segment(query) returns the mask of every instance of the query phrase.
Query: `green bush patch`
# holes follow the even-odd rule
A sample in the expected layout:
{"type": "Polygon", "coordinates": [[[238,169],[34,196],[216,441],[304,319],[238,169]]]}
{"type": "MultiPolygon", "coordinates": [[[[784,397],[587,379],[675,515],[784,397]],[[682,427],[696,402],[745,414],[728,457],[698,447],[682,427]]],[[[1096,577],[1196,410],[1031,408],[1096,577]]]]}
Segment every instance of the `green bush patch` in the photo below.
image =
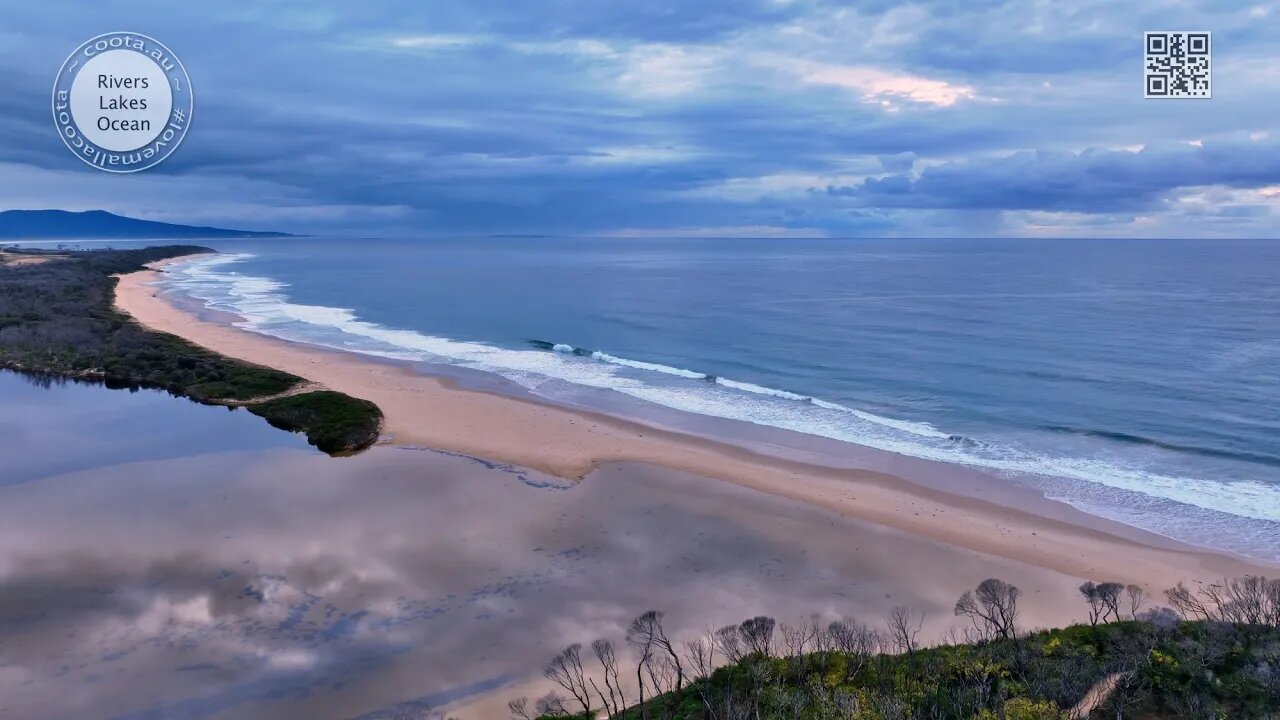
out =
{"type": "Polygon", "coordinates": [[[6,257],[57,257],[57,262],[0,264],[0,368],[102,382],[111,387],[161,389],[202,403],[241,404],[278,427],[302,433],[321,450],[332,454],[356,452],[375,443],[383,417],[376,405],[335,392],[313,392],[257,404],[253,399],[280,395],[304,383],[302,378],[285,372],[228,358],[194,345],[178,337],[145,328],[114,309],[115,275],[143,270],[149,262],[214,251],[198,246],[163,246],[137,250],[47,251],[6,249],[6,257]]]}
{"type": "Polygon", "coordinates": [[[275,427],[293,432],[304,432],[309,442],[324,452],[335,455],[347,454],[368,447],[371,438],[377,439],[380,428],[381,413],[373,403],[332,391],[316,391],[258,403],[247,406],[249,411],[264,418],[275,427]]]}

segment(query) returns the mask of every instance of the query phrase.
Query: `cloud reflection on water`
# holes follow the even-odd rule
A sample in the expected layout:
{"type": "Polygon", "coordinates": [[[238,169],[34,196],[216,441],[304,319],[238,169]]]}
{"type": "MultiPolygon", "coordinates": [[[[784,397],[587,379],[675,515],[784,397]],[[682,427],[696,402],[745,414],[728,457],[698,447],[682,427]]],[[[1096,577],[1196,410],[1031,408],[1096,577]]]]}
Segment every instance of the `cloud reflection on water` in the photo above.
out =
{"type": "MultiPolygon", "coordinates": [[[[897,603],[900,569],[913,553],[937,553],[935,546],[725,484],[634,465],[610,466],[569,490],[539,487],[518,471],[437,452],[384,447],[340,461],[303,449],[243,412],[230,415],[282,445],[249,451],[212,432],[228,413],[179,401],[76,387],[31,392],[73,393],[87,401],[185,424],[189,437],[206,439],[153,457],[139,451],[77,472],[44,475],[0,488],[0,716],[59,718],[355,717],[404,704],[440,705],[536,676],[547,658],[566,643],[621,636],[630,617],[654,606],[667,611],[673,629],[699,629],[767,612],[792,620],[811,612],[874,615],[897,603]]],[[[990,568],[991,561],[957,551],[953,562],[911,588],[913,603],[940,618],[959,589],[990,568]]],[[[30,437],[55,438],[76,412],[76,403],[54,403],[59,409],[26,421],[22,444],[0,437],[2,456],[23,452],[59,467],[78,444],[31,445],[30,437]]],[[[131,430],[116,412],[94,428],[98,445],[131,430]]]]}

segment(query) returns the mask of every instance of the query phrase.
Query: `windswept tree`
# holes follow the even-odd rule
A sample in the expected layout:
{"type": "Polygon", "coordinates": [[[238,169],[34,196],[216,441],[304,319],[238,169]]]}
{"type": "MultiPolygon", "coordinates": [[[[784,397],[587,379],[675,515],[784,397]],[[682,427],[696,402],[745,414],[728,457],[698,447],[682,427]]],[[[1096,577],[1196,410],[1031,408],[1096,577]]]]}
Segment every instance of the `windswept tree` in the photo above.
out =
{"type": "Polygon", "coordinates": [[[593,717],[590,705],[590,693],[581,660],[581,644],[573,644],[563,650],[544,668],[544,676],[569,693],[582,708],[582,716],[589,719],[593,717]]]}
{"type": "Polygon", "coordinates": [[[1139,613],[1147,600],[1147,592],[1143,587],[1135,584],[1128,584],[1125,589],[1128,605],[1130,619],[1137,620],[1139,613]]]}
{"type": "Polygon", "coordinates": [[[1231,578],[1207,587],[1205,591],[1219,609],[1219,613],[1224,620],[1238,624],[1280,626],[1280,579],[1270,579],[1259,576],[1246,576],[1237,578],[1231,578]]]}
{"type": "Polygon", "coordinates": [[[727,625],[715,631],[713,638],[716,647],[729,662],[736,663],[742,660],[746,653],[744,649],[738,625],[727,625]]]}
{"type": "Polygon", "coordinates": [[[996,637],[1011,639],[1016,637],[1017,602],[1021,592],[1016,586],[995,578],[989,578],[978,585],[975,591],[966,591],[957,602],[954,609],[954,615],[968,617],[982,637],[989,639],[996,637]]]}
{"type": "Polygon", "coordinates": [[[774,619],[766,616],[757,616],[742,622],[739,626],[739,635],[746,650],[747,654],[759,654],[765,657],[771,657],[773,653],[773,636],[776,623],[774,619]]]}
{"type": "Polygon", "coordinates": [[[673,689],[678,693],[683,687],[685,678],[683,665],[674,645],[666,633],[662,625],[663,613],[651,610],[635,618],[629,627],[627,633],[627,642],[636,648],[639,656],[636,673],[637,682],[640,687],[640,709],[642,718],[646,717],[644,702],[644,675],[648,674],[651,686],[658,692],[662,691],[654,686],[670,675],[673,679],[673,689]]]}
{"type": "Polygon", "coordinates": [[[923,626],[924,616],[916,613],[906,606],[896,606],[890,612],[886,620],[888,631],[887,636],[889,644],[899,653],[909,655],[913,654],[919,647],[917,638],[923,626]]]}
{"type": "Polygon", "coordinates": [[[1078,627],[1017,635],[1019,589],[995,578],[983,582],[956,602],[957,614],[969,620],[955,623],[947,643],[928,651],[917,641],[924,617],[901,605],[888,615],[888,630],[878,632],[852,619],[819,624],[817,614],[804,626],[783,627],[763,615],[682,641],[674,659],[660,613],[644,613],[633,622],[626,637],[640,656],[636,679],[641,691],[640,704],[629,706],[623,690],[615,647],[603,638],[590,645],[601,667],[582,659],[582,648],[571,644],[548,665],[547,674],[559,687],[534,705],[522,698],[508,705],[514,720],[605,715],[614,720],[801,720],[821,718],[876,718],[880,720],[1062,720],[1101,713],[1110,718],[1260,718],[1280,705],[1280,679],[1274,651],[1280,641],[1280,583],[1257,576],[1171,588],[1167,594],[1184,612],[1209,621],[1189,624],[1167,606],[1139,611],[1147,597],[1141,588],[1091,581],[1080,586],[1081,596],[1089,602],[1094,630],[1078,627]],[[1128,616],[1138,621],[1107,624],[1128,616]]]}
{"type": "Polygon", "coordinates": [[[684,642],[684,656],[690,671],[690,678],[694,681],[702,679],[710,675],[715,668],[716,644],[714,632],[709,631],[702,636],[684,642]]]}
{"type": "Polygon", "coordinates": [[[636,628],[636,623],[640,621],[640,616],[633,623],[626,636],[626,640],[635,650],[637,657],[635,674],[636,678],[638,697],[638,710],[641,720],[647,720],[648,716],[646,701],[646,690],[645,673],[654,656],[654,645],[652,635],[644,632],[633,632],[636,628]]]}
{"type": "Polygon", "coordinates": [[[509,701],[507,706],[513,720],[533,720],[533,716],[528,706],[528,697],[521,697],[509,701]]]}
{"type": "Polygon", "coordinates": [[[1095,626],[1100,622],[1107,622],[1109,618],[1117,621],[1121,619],[1120,610],[1120,600],[1124,587],[1121,583],[1111,582],[1096,583],[1088,580],[1079,587],[1079,591],[1089,606],[1089,620],[1091,626],[1095,626]]]}
{"type": "Polygon", "coordinates": [[[1089,607],[1088,618],[1091,627],[1095,627],[1101,619],[1104,611],[1100,596],[1097,589],[1097,584],[1091,580],[1080,585],[1078,589],[1081,595],[1084,599],[1089,607]]]}
{"type": "Polygon", "coordinates": [[[1197,594],[1190,591],[1183,583],[1179,583],[1173,587],[1165,590],[1165,594],[1172,607],[1186,619],[1197,620],[1204,620],[1215,619],[1213,610],[1206,601],[1197,594]]]}
{"type": "Polygon", "coordinates": [[[626,707],[626,700],[623,688],[619,678],[618,662],[613,644],[605,639],[598,639],[592,643],[592,650],[601,667],[602,681],[607,691],[607,696],[600,688],[593,677],[589,681],[599,697],[608,717],[613,718],[619,715],[626,707]]]}
{"type": "Polygon", "coordinates": [[[1104,622],[1109,620],[1118,622],[1121,618],[1120,608],[1121,602],[1121,596],[1124,590],[1123,584],[1116,582],[1104,582],[1097,586],[1097,589],[1102,601],[1105,612],[1103,618],[1104,622]]]}
{"type": "Polygon", "coordinates": [[[1270,579],[1260,576],[1245,576],[1236,578],[1230,578],[1198,588],[1194,593],[1181,583],[1165,591],[1171,605],[1186,618],[1223,621],[1251,625],[1280,627],[1280,579],[1270,579]]]}

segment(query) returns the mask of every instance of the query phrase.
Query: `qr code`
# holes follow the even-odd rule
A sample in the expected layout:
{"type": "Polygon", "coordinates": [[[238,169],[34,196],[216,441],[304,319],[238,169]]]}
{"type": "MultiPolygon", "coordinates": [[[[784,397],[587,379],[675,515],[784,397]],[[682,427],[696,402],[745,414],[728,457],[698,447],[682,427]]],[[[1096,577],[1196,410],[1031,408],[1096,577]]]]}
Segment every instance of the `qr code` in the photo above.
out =
{"type": "Polygon", "coordinates": [[[1145,35],[1145,50],[1144,77],[1146,98],[1207,99],[1211,97],[1211,32],[1193,32],[1147,31],[1145,35]]]}

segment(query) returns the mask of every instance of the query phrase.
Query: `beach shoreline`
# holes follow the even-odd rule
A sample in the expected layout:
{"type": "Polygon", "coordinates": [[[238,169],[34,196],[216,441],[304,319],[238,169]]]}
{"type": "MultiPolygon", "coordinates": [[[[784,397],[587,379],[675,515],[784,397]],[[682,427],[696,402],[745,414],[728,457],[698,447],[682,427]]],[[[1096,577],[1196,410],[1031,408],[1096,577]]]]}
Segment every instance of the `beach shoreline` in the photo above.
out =
{"type": "Polygon", "coordinates": [[[826,466],[788,459],[721,442],[593,412],[477,390],[451,380],[351,354],[289,342],[203,319],[163,297],[155,288],[157,269],[119,276],[115,306],[148,328],[173,334],[220,354],[296,374],[326,387],[376,403],[386,415],[385,430],[392,443],[427,447],[527,468],[579,482],[602,466],[617,463],[641,463],[715,479],[967,550],[1014,560],[1077,577],[1135,582],[1156,591],[1180,582],[1202,582],[1243,574],[1275,573],[1271,564],[1152,536],[1145,540],[1128,527],[1069,508],[1050,517],[1017,505],[950,493],[883,472],[826,466]]]}

